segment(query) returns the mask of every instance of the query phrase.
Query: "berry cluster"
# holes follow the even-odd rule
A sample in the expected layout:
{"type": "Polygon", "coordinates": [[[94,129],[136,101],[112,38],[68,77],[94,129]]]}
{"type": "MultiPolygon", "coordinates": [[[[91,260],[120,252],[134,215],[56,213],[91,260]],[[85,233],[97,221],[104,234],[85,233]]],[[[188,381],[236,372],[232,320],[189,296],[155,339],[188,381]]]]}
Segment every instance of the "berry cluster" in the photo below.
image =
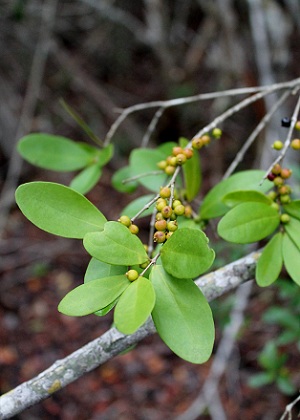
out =
{"type": "MultiPolygon", "coordinates": [[[[290,147],[295,150],[300,150],[300,139],[298,138],[294,138],[291,142],[290,147]]],[[[284,145],[282,141],[280,140],[275,140],[272,146],[274,148],[272,149],[278,150],[278,151],[282,149],[284,145]]],[[[281,122],[281,125],[284,127],[290,127],[291,121],[289,118],[283,118],[281,122]]],[[[297,121],[294,127],[296,130],[300,131],[300,120],[298,121],[297,121]]]]}
{"type": "Polygon", "coordinates": [[[122,215],[118,220],[118,221],[129,229],[131,233],[137,235],[139,231],[139,229],[137,225],[133,224],[130,218],[126,215],[122,215]]]}
{"type": "MultiPolygon", "coordinates": [[[[275,202],[271,205],[275,208],[279,210],[280,209],[280,205],[284,205],[290,203],[291,199],[290,195],[292,191],[290,186],[286,184],[286,180],[291,176],[292,172],[289,168],[282,168],[280,164],[276,163],[268,175],[268,179],[273,182],[276,190],[269,192],[268,196],[275,202]]],[[[288,215],[284,213],[281,216],[281,223],[288,223],[290,219],[288,215]]]]}
{"type": "Polygon", "coordinates": [[[173,175],[177,166],[181,166],[189,159],[193,156],[193,150],[189,148],[183,148],[179,146],[175,146],[172,151],[172,155],[168,156],[165,160],[163,160],[157,163],[158,168],[164,170],[164,171],[168,176],[173,175]]]}
{"type": "Polygon", "coordinates": [[[181,201],[177,199],[171,201],[171,189],[168,187],[162,187],[160,190],[160,196],[156,202],[156,208],[157,212],[156,216],[155,227],[156,230],[153,238],[155,243],[164,243],[178,228],[177,220],[177,216],[184,216],[189,218],[192,214],[192,209],[190,205],[183,205],[181,201]]]}

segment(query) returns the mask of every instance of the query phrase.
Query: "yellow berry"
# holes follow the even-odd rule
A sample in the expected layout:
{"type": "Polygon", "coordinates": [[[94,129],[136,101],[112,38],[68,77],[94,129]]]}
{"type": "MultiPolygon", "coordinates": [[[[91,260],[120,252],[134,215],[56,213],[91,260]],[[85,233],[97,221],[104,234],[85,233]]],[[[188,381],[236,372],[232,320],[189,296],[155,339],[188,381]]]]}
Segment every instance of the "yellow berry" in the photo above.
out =
{"type": "Polygon", "coordinates": [[[171,195],[171,189],[168,187],[161,187],[160,192],[160,197],[166,199],[164,198],[169,198],[171,195]]]}
{"type": "Polygon", "coordinates": [[[183,154],[187,157],[185,158],[189,159],[193,157],[193,150],[189,148],[185,148],[183,151],[183,154]]]}
{"type": "Polygon", "coordinates": [[[124,215],[122,215],[118,220],[120,223],[127,227],[128,227],[132,224],[131,220],[128,216],[124,215]]]}
{"type": "Polygon", "coordinates": [[[165,230],[167,227],[167,222],[164,218],[163,220],[159,220],[155,222],[155,227],[157,231],[165,231],[165,230]]]}
{"type": "Polygon", "coordinates": [[[214,138],[218,139],[220,138],[222,134],[222,130],[221,129],[216,127],[216,128],[213,129],[212,134],[214,138]]]}
{"type": "Polygon", "coordinates": [[[273,148],[273,149],[277,150],[281,150],[283,148],[283,144],[282,141],[278,140],[274,142],[272,146],[273,148]]]}
{"type": "Polygon", "coordinates": [[[295,150],[300,150],[300,139],[293,139],[291,143],[291,147],[295,150]]]}
{"type": "Polygon", "coordinates": [[[127,270],[126,275],[128,280],[131,281],[135,281],[139,276],[138,272],[136,270],[132,269],[128,271],[127,270]]]}
{"type": "Polygon", "coordinates": [[[173,147],[172,152],[173,155],[176,156],[179,154],[182,154],[183,152],[183,151],[182,147],[178,146],[174,146],[176,147],[173,147]]]}
{"type": "Polygon", "coordinates": [[[131,224],[129,227],[129,229],[131,233],[136,235],[137,233],[138,235],[139,230],[138,226],[134,224],[131,224]]]}
{"type": "Polygon", "coordinates": [[[181,204],[181,205],[176,206],[174,209],[174,213],[178,216],[183,215],[185,212],[185,206],[181,204]]]}
{"type": "Polygon", "coordinates": [[[176,156],[177,165],[182,165],[186,162],[187,158],[185,155],[186,154],[181,153],[176,156]]]}
{"type": "Polygon", "coordinates": [[[165,173],[170,176],[174,174],[175,170],[175,167],[170,165],[168,165],[165,169],[165,173]]]}
{"type": "Polygon", "coordinates": [[[165,233],[161,231],[157,231],[157,233],[156,231],[153,237],[154,241],[154,242],[158,243],[162,243],[165,242],[166,238],[166,237],[165,233]]]}
{"type": "Polygon", "coordinates": [[[197,150],[198,150],[202,148],[204,144],[203,143],[202,138],[196,138],[192,140],[192,147],[197,150]]]}

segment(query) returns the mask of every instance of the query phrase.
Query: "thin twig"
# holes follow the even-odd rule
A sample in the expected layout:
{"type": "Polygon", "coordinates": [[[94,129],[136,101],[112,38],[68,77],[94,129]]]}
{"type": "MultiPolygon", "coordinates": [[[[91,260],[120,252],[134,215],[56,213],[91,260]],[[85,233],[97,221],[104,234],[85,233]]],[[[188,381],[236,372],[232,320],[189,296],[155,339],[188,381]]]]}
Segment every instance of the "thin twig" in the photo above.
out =
{"type": "Polygon", "coordinates": [[[294,401],[287,405],[283,414],[280,418],[280,420],[284,420],[288,415],[288,420],[292,420],[292,410],[295,405],[300,401],[300,394],[294,401]]]}
{"type": "Polygon", "coordinates": [[[153,133],[157,126],[158,122],[162,115],[165,110],[165,108],[164,107],[160,107],[155,113],[144,135],[142,140],[141,147],[143,148],[147,147],[151,137],[153,133]]]}

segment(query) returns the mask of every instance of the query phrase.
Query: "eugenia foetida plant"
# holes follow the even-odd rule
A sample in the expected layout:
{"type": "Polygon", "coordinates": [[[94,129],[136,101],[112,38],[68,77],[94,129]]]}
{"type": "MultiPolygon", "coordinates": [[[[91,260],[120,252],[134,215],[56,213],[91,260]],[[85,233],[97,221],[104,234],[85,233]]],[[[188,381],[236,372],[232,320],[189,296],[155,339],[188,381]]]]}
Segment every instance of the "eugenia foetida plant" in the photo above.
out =
{"type": "MultiPolygon", "coordinates": [[[[68,316],[103,315],[114,309],[114,325],[123,334],[133,334],[151,316],[160,337],[175,354],[191,363],[203,363],[211,356],[214,342],[214,325],[211,308],[200,290],[193,281],[210,268],[216,256],[205,233],[208,221],[218,219],[217,234],[226,241],[243,244],[265,241],[265,246],[257,263],[256,280],[259,286],[268,286],[278,279],[283,266],[293,281],[300,286],[300,200],[294,197],[289,182],[292,171],[282,165],[287,149],[300,150],[300,139],[296,138],[300,127],[298,119],[300,103],[299,99],[291,117],[278,123],[287,129],[286,141],[275,140],[273,146],[278,155],[270,168],[265,170],[251,169],[234,173],[239,160],[236,159],[227,175],[203,197],[200,206],[196,200],[201,190],[201,150],[213,141],[222,141],[221,124],[234,113],[276,89],[257,89],[256,93],[226,111],[201,130],[190,140],[180,137],[178,143],[168,142],[153,148],[141,147],[131,151],[128,164],[113,175],[112,184],[119,191],[126,194],[135,191],[140,184],[149,192],[132,201],[122,212],[118,220],[110,220],[84,196],[100,179],[103,168],[113,157],[112,133],[101,146],[95,135],[86,130],[97,145],[85,144],[55,135],[36,133],[25,136],[18,142],[18,150],[24,159],[39,167],[56,171],[79,171],[69,186],[48,182],[30,182],[19,186],[16,191],[16,202],[26,218],[41,229],[55,235],[83,240],[83,246],[91,257],[82,284],[69,292],[58,305],[58,310],[68,316]],[[149,240],[146,245],[139,238],[139,218],[149,216],[149,240]]],[[[242,156],[271,117],[271,112],[243,144],[242,156]]],[[[287,85],[285,95],[289,94],[296,83],[287,85]]],[[[159,107],[172,105],[167,101],[159,107]]]]}

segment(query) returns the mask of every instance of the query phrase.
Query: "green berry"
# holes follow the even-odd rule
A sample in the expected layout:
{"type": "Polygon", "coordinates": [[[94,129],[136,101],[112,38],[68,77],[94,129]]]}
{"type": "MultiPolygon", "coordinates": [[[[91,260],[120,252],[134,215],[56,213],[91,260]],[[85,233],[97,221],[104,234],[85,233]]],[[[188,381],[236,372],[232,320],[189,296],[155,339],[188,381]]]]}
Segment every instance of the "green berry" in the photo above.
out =
{"type": "Polygon", "coordinates": [[[167,198],[169,198],[171,195],[171,189],[168,187],[161,187],[160,192],[160,197],[164,199],[167,198]]]}
{"type": "Polygon", "coordinates": [[[173,232],[177,230],[178,229],[178,225],[176,220],[172,221],[169,221],[167,224],[167,229],[171,232],[173,232]]]}
{"type": "Polygon", "coordinates": [[[181,205],[176,206],[174,210],[174,213],[178,216],[184,215],[185,211],[185,206],[181,204],[181,205]]]}
{"type": "Polygon", "coordinates": [[[158,212],[161,212],[163,208],[167,205],[167,201],[163,198],[159,198],[156,202],[156,210],[157,208],[158,212]]]}
{"type": "Polygon", "coordinates": [[[291,199],[289,194],[283,194],[285,195],[281,195],[280,198],[280,202],[283,204],[288,204],[291,200],[291,199]]]}
{"type": "Polygon", "coordinates": [[[270,191],[267,195],[271,200],[275,200],[277,196],[277,193],[274,191],[270,191]]]}
{"type": "Polygon", "coordinates": [[[210,136],[206,134],[207,135],[203,135],[201,138],[204,145],[208,145],[211,141],[211,140],[210,136]]]}
{"type": "Polygon", "coordinates": [[[278,163],[274,165],[272,169],[272,173],[275,175],[279,175],[281,173],[281,169],[282,169],[280,165],[280,163],[279,165],[278,163]]]}
{"type": "Polygon", "coordinates": [[[300,139],[293,139],[291,143],[291,148],[293,148],[295,150],[300,150],[300,139]]]}
{"type": "Polygon", "coordinates": [[[185,217],[190,218],[192,215],[192,211],[193,213],[192,207],[190,205],[186,205],[185,207],[185,211],[184,213],[185,217]]]}
{"type": "Polygon", "coordinates": [[[167,233],[166,236],[166,240],[167,240],[172,236],[174,232],[171,232],[171,231],[167,233]]]}
{"type": "Polygon", "coordinates": [[[139,276],[138,272],[136,270],[132,269],[128,271],[127,270],[126,275],[128,280],[131,281],[135,281],[139,276]]]}
{"type": "Polygon", "coordinates": [[[290,220],[290,216],[288,214],[284,213],[283,213],[280,218],[280,221],[284,224],[288,223],[290,220]]]}
{"type": "Polygon", "coordinates": [[[192,140],[192,145],[193,149],[194,149],[198,150],[202,148],[204,144],[203,143],[202,139],[200,138],[196,138],[192,140]]]}
{"type": "Polygon", "coordinates": [[[143,269],[147,268],[149,264],[149,260],[147,260],[147,261],[139,265],[140,268],[143,269]]]}
{"type": "Polygon", "coordinates": [[[187,158],[185,155],[186,154],[181,153],[176,156],[177,165],[182,165],[186,162],[187,158]]]}
{"type": "Polygon", "coordinates": [[[164,218],[163,220],[159,220],[155,222],[155,229],[158,231],[165,231],[165,230],[167,227],[167,222],[164,218]]]}
{"type": "Polygon", "coordinates": [[[163,220],[163,216],[161,212],[158,212],[155,217],[155,218],[158,222],[158,220],[163,220]]]}
{"type": "Polygon", "coordinates": [[[129,227],[130,232],[133,234],[137,235],[139,233],[139,229],[137,225],[133,224],[132,223],[129,227]]]}
{"type": "Polygon", "coordinates": [[[182,204],[180,200],[177,199],[173,201],[172,206],[174,210],[176,206],[177,208],[177,206],[182,204]]]}
{"type": "Polygon", "coordinates": [[[295,125],[295,129],[298,130],[300,130],[300,120],[298,120],[295,125]]]}
{"type": "Polygon", "coordinates": [[[161,210],[162,216],[163,214],[164,219],[168,219],[171,215],[173,211],[171,207],[170,206],[166,206],[161,210]]]}
{"type": "Polygon", "coordinates": [[[274,142],[272,146],[273,148],[273,149],[277,150],[281,150],[283,148],[283,144],[282,141],[278,140],[274,142]]]}
{"type": "Polygon", "coordinates": [[[166,160],[163,160],[157,163],[157,167],[162,170],[165,170],[166,166],[167,168],[167,164],[166,160]]]}
{"type": "Polygon", "coordinates": [[[274,202],[271,204],[271,207],[278,211],[280,207],[278,203],[274,202]]]}
{"type": "Polygon", "coordinates": [[[128,227],[132,224],[131,220],[128,216],[124,215],[122,215],[118,220],[120,223],[127,227],[128,227]]]}
{"type": "Polygon", "coordinates": [[[273,185],[280,186],[283,184],[283,180],[280,176],[278,176],[276,177],[275,178],[273,182],[275,184],[273,185]]]}
{"type": "Polygon", "coordinates": [[[216,127],[216,128],[213,129],[212,134],[214,138],[219,139],[222,135],[222,131],[221,129],[216,127]]]}
{"type": "Polygon", "coordinates": [[[175,171],[175,167],[170,165],[168,165],[165,169],[165,173],[169,176],[173,175],[175,171]]]}
{"type": "Polygon", "coordinates": [[[165,233],[161,231],[157,231],[157,233],[156,231],[153,237],[154,242],[158,243],[162,243],[165,242],[166,238],[166,234],[165,233]]]}

